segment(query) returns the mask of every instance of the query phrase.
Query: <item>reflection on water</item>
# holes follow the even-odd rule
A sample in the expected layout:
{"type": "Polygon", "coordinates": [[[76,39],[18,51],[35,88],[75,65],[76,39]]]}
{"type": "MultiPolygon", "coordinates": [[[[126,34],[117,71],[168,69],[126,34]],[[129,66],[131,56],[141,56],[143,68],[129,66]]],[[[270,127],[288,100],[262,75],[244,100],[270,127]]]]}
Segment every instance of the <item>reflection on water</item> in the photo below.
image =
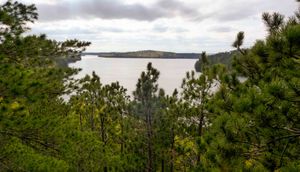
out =
{"type": "Polygon", "coordinates": [[[135,88],[138,79],[142,71],[145,71],[147,66],[148,62],[152,62],[154,68],[158,69],[160,72],[159,87],[164,89],[167,94],[171,94],[175,88],[180,88],[182,81],[187,71],[194,70],[194,65],[197,59],[142,59],[124,58],[126,59],[118,58],[105,58],[94,56],[83,56],[81,61],[78,61],[69,65],[71,67],[82,68],[82,71],[76,77],[80,78],[85,76],[87,74],[91,74],[94,70],[98,76],[99,75],[103,84],[108,84],[117,81],[128,90],[127,94],[131,95],[135,88]]]}

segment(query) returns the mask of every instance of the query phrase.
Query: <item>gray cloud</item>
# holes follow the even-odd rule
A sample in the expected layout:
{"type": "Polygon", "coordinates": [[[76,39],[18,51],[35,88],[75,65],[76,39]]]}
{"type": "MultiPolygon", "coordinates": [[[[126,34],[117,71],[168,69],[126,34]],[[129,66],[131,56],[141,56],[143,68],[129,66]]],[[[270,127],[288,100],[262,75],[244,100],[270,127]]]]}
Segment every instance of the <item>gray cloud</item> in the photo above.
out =
{"type": "Polygon", "coordinates": [[[234,29],[232,27],[226,26],[214,26],[216,27],[211,27],[210,30],[211,31],[224,33],[233,31],[234,29]]]}
{"type": "Polygon", "coordinates": [[[35,33],[47,33],[49,35],[64,35],[81,34],[85,34],[83,35],[91,34],[95,34],[96,32],[85,28],[73,27],[71,28],[66,29],[58,28],[34,28],[33,31],[35,33]]]}
{"type": "Polygon", "coordinates": [[[235,8],[237,9],[233,9],[226,11],[222,11],[218,13],[214,16],[217,20],[222,21],[228,21],[241,20],[254,15],[257,14],[257,10],[256,10],[253,8],[242,9],[240,8],[235,8]]]}
{"type": "Polygon", "coordinates": [[[95,36],[100,35],[104,33],[117,33],[132,32],[131,30],[127,30],[113,27],[104,27],[100,26],[92,28],[84,27],[77,27],[61,28],[63,27],[56,28],[45,26],[41,27],[34,27],[31,31],[31,33],[36,34],[44,34],[44,33],[50,36],[64,36],[68,35],[71,36],[76,35],[77,38],[80,34],[81,35],[88,37],[95,38],[95,36]]]}
{"type": "MultiPolygon", "coordinates": [[[[230,3],[223,1],[219,8],[213,11],[209,10],[203,13],[202,13],[201,9],[205,8],[209,9],[213,6],[212,4],[205,6],[199,6],[195,7],[178,0],[160,0],[150,5],[144,5],[137,3],[131,4],[127,4],[120,0],[86,0],[84,1],[74,1],[76,2],[64,1],[58,2],[54,4],[47,4],[43,3],[38,5],[39,14],[42,21],[50,21],[82,18],[80,19],[91,18],[114,19],[131,19],[141,21],[153,21],[162,18],[167,18],[182,17],[192,21],[201,21],[205,19],[213,19],[219,21],[230,21],[241,20],[261,13],[270,7],[272,3],[266,3],[269,5],[264,5],[265,3],[261,3],[257,1],[248,1],[234,0],[230,3]]],[[[272,5],[278,8],[278,6],[272,5]]]]}
{"type": "Polygon", "coordinates": [[[185,28],[181,27],[176,27],[172,30],[177,33],[182,33],[190,31],[189,30],[185,28]]]}
{"type": "Polygon", "coordinates": [[[197,8],[191,8],[193,7],[186,6],[181,2],[174,0],[161,0],[156,4],[156,8],[160,8],[165,10],[169,12],[169,13],[173,13],[173,15],[177,15],[175,14],[182,15],[196,17],[198,17],[199,13],[196,9],[197,8]]]}
{"type": "Polygon", "coordinates": [[[162,25],[155,25],[152,30],[156,32],[162,32],[160,33],[166,32],[170,29],[166,26],[162,25]]]}
{"type": "Polygon", "coordinates": [[[85,1],[78,1],[74,3],[67,2],[63,1],[56,4],[42,4],[38,5],[39,14],[42,21],[48,21],[69,19],[84,18],[91,18],[114,19],[130,19],[144,21],[152,21],[161,18],[170,18],[179,16],[182,17],[197,17],[200,15],[197,9],[192,7],[187,6],[181,2],[174,0],[160,0],[152,5],[151,6],[147,6],[136,3],[137,4],[126,4],[119,0],[87,0],[85,1]]]}
{"type": "Polygon", "coordinates": [[[176,26],[168,26],[160,24],[157,24],[152,27],[152,31],[160,33],[170,32],[177,33],[181,33],[188,32],[189,30],[185,28],[176,26]]]}
{"type": "Polygon", "coordinates": [[[227,1],[223,1],[225,2],[218,11],[216,11],[210,14],[212,18],[213,18],[219,21],[229,21],[242,20],[249,17],[262,13],[265,10],[261,9],[260,9],[263,3],[256,1],[246,1],[236,0],[232,0],[231,3],[227,3],[227,1]]]}

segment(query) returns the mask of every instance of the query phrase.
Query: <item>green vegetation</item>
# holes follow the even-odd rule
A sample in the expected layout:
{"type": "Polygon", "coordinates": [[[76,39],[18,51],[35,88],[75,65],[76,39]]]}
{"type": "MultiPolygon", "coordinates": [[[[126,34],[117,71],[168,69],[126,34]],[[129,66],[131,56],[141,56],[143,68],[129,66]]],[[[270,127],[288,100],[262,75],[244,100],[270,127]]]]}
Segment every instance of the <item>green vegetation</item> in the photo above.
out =
{"type": "Polygon", "coordinates": [[[183,81],[181,94],[176,89],[172,95],[166,95],[157,83],[159,72],[149,63],[145,72],[142,72],[136,86],[133,100],[129,99],[124,88],[117,83],[103,85],[99,77],[95,73],[76,81],[72,77],[79,69],[71,69],[61,65],[60,60],[77,58],[90,43],[73,40],[62,42],[47,39],[46,35],[23,35],[28,29],[26,23],[35,21],[38,16],[34,5],[25,5],[17,2],[9,1],[0,6],[0,171],[137,171],[252,171],[300,171],[300,24],[300,11],[288,19],[277,13],[272,14],[264,13],[263,20],[269,32],[265,40],[259,40],[249,49],[242,49],[244,33],[240,31],[233,45],[237,50],[231,64],[230,71],[226,65],[212,63],[206,53],[202,53],[198,64],[203,74],[199,76],[189,71],[183,81]],[[244,82],[240,82],[236,76],[243,76],[248,79],[244,82]],[[70,100],[66,102],[62,97],[70,95],[70,100]]]}
{"type": "MultiPolygon", "coordinates": [[[[217,54],[208,55],[207,58],[209,62],[210,66],[216,65],[217,64],[221,64],[225,65],[228,69],[231,69],[232,67],[231,63],[234,56],[239,55],[239,52],[237,50],[233,50],[233,51],[217,53],[217,54]]],[[[196,61],[195,65],[195,69],[197,72],[201,72],[202,70],[201,65],[201,61],[202,55],[200,55],[199,60],[196,61]]]]}
{"type": "Polygon", "coordinates": [[[109,58],[109,57],[120,58],[167,58],[172,59],[181,58],[194,59],[198,58],[199,54],[195,53],[178,53],[161,51],[149,50],[141,50],[143,51],[127,52],[110,52],[106,53],[102,52],[96,53],[90,53],[84,52],[83,55],[96,55],[100,57],[104,57],[109,58]]]}
{"type": "Polygon", "coordinates": [[[115,52],[109,53],[97,53],[98,56],[103,57],[111,57],[128,58],[175,58],[176,56],[176,54],[171,52],[156,51],[152,50],[146,50],[142,51],[131,52],[119,53],[115,52]]]}

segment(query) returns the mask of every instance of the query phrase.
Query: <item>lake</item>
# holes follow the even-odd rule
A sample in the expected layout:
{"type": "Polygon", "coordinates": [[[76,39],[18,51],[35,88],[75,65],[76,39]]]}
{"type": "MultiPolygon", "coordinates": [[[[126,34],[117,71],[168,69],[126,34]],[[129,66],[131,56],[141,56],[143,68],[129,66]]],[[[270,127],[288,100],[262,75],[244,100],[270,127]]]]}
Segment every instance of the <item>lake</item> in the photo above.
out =
{"type": "Polygon", "coordinates": [[[167,94],[172,94],[175,88],[179,89],[181,85],[182,80],[185,76],[187,71],[194,70],[194,65],[197,59],[169,59],[131,58],[106,58],[94,56],[83,56],[81,61],[69,64],[70,67],[80,68],[83,70],[75,78],[82,78],[87,74],[91,75],[94,70],[98,76],[99,74],[102,84],[108,84],[117,81],[128,90],[127,94],[132,96],[132,93],[135,89],[137,81],[140,76],[142,71],[146,71],[147,63],[152,62],[153,67],[160,71],[159,83],[159,87],[164,89],[167,94]]]}

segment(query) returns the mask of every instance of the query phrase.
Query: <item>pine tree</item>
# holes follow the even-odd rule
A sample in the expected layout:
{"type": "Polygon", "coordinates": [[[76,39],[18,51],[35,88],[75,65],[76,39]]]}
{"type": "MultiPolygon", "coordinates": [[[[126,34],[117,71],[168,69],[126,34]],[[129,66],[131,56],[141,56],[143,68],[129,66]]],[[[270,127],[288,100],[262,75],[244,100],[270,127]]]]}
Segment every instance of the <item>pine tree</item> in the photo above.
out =
{"type": "Polygon", "coordinates": [[[147,171],[152,172],[150,171],[155,171],[155,150],[153,142],[154,138],[154,124],[153,124],[155,116],[154,116],[157,111],[159,105],[158,96],[158,86],[157,81],[159,76],[159,72],[154,68],[153,68],[151,63],[148,63],[146,72],[142,72],[141,76],[138,80],[137,87],[133,94],[134,95],[134,99],[136,103],[136,109],[138,116],[139,114],[140,119],[144,121],[146,126],[146,141],[147,149],[146,147],[147,153],[147,163],[146,167],[147,171]]]}
{"type": "Polygon", "coordinates": [[[299,144],[299,96],[298,92],[299,82],[299,44],[300,34],[299,24],[295,17],[292,17],[288,20],[284,20],[283,16],[277,13],[272,14],[264,13],[263,20],[268,30],[269,34],[265,40],[261,40],[256,42],[253,47],[246,51],[241,48],[244,36],[241,31],[237,36],[237,40],[232,44],[240,51],[240,55],[235,58],[233,63],[234,69],[233,73],[221,78],[222,85],[216,95],[211,101],[211,113],[215,115],[209,133],[205,136],[208,149],[206,153],[206,158],[211,162],[207,164],[207,168],[218,168],[231,171],[237,169],[260,171],[271,171],[280,170],[284,171],[299,170],[299,149],[297,148],[299,144]],[[246,81],[242,83],[236,82],[232,80],[236,74],[245,77],[246,81]]]}

